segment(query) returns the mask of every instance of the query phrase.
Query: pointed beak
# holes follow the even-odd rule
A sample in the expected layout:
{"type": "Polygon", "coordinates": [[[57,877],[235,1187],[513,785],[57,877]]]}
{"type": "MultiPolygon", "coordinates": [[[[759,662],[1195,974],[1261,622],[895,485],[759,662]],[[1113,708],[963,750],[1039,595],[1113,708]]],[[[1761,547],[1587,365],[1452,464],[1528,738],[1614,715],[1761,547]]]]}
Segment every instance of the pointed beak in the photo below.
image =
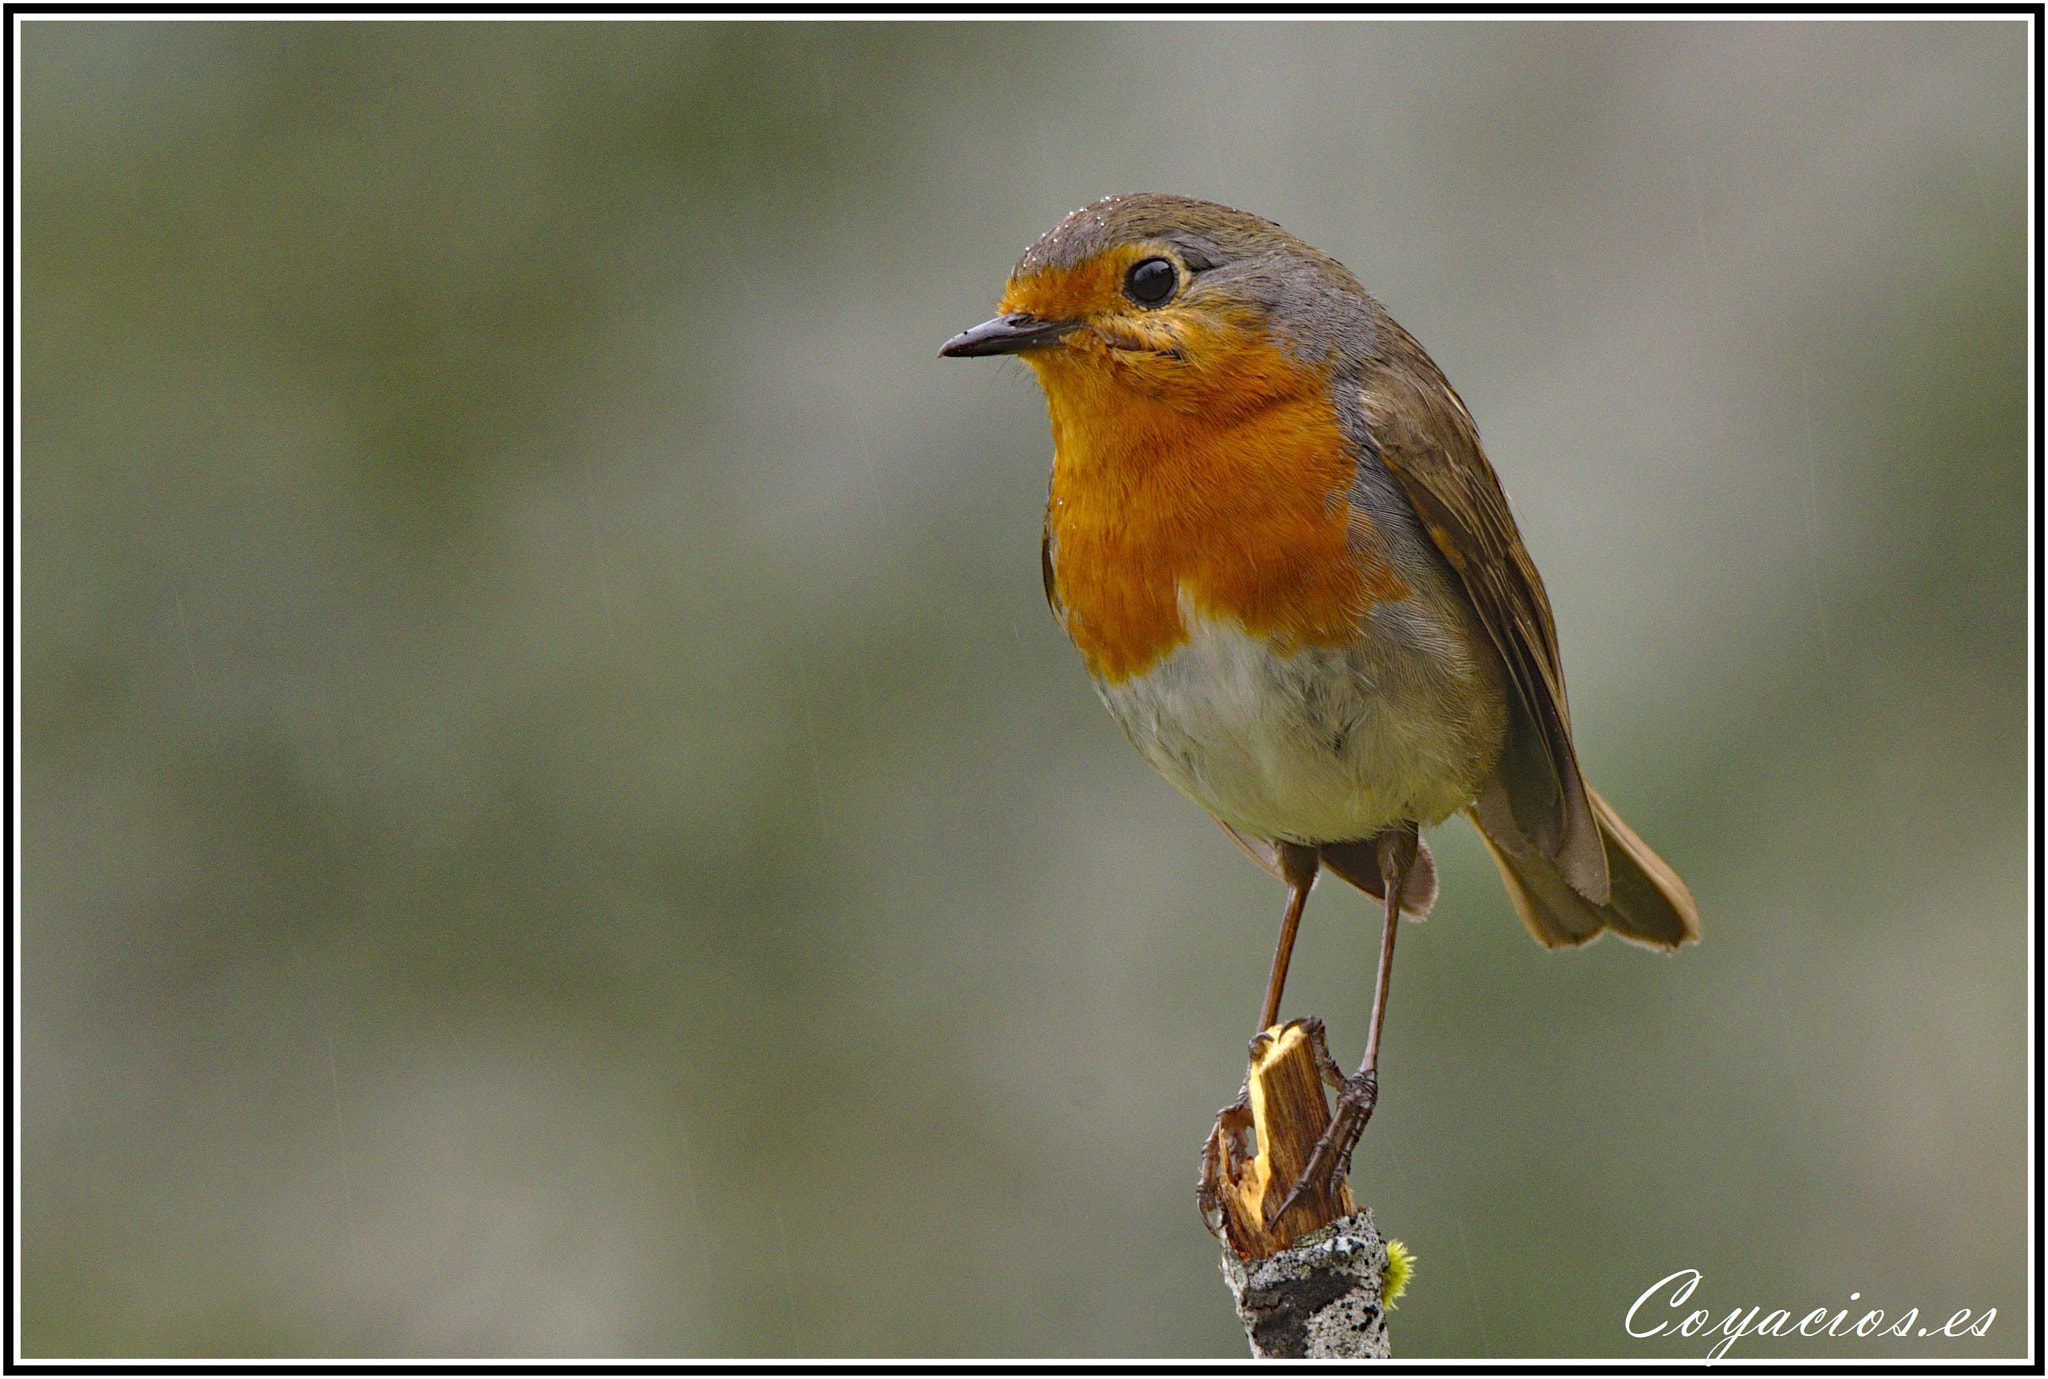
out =
{"type": "Polygon", "coordinates": [[[1078,320],[1044,321],[1026,312],[1013,312],[989,320],[964,331],[944,343],[939,352],[941,357],[968,357],[1015,353],[1052,343],[1077,327],[1078,320]]]}

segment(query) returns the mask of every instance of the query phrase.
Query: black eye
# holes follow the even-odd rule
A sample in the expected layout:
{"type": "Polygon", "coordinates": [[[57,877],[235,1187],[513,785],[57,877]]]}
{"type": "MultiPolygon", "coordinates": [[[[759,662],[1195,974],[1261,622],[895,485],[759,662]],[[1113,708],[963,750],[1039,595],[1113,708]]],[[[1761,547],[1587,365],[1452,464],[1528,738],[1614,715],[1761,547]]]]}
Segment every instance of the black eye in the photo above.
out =
{"type": "Polygon", "coordinates": [[[1140,261],[1129,269],[1124,280],[1124,290],[1129,297],[1142,305],[1153,306],[1161,304],[1172,295],[1177,285],[1177,274],[1171,262],[1166,259],[1154,257],[1140,261]]]}

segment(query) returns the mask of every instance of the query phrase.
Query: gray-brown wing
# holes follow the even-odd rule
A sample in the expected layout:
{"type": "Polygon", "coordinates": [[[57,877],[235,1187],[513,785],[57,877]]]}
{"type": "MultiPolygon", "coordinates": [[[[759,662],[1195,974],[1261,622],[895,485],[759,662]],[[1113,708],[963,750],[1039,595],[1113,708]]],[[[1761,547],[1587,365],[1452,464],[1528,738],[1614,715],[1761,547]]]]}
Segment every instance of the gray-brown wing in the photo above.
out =
{"type": "Polygon", "coordinates": [[[1454,392],[1417,345],[1389,321],[1391,343],[1408,345],[1413,359],[1393,358],[1367,380],[1362,399],[1367,425],[1383,461],[1398,482],[1431,539],[1458,577],[1501,657],[1517,697],[1498,780],[1477,803],[1482,816],[1505,823],[1534,851],[1553,859],[1574,888],[1599,904],[1607,901],[1609,882],[1605,853],[1572,746],[1563,678],[1552,616],[1540,578],[1523,546],[1499,482],[1480,447],[1475,425],[1454,392]]]}

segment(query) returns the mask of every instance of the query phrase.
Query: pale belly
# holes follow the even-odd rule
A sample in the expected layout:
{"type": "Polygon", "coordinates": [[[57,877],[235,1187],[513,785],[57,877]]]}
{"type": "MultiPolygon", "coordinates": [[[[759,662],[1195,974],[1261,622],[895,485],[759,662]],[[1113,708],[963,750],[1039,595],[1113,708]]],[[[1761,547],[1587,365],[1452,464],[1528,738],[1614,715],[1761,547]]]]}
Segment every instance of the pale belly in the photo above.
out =
{"type": "Polygon", "coordinates": [[[1490,646],[1474,647],[1471,623],[1451,635],[1409,601],[1380,605],[1367,616],[1366,635],[1348,645],[1277,650],[1266,638],[1247,635],[1234,620],[1202,617],[1182,604],[1188,639],[1140,674],[1095,687],[1131,741],[1162,775],[1222,820],[1258,837],[1308,843],[1366,839],[1398,821],[1434,824],[1470,802],[1498,764],[1505,727],[1502,669],[1490,646]]]}

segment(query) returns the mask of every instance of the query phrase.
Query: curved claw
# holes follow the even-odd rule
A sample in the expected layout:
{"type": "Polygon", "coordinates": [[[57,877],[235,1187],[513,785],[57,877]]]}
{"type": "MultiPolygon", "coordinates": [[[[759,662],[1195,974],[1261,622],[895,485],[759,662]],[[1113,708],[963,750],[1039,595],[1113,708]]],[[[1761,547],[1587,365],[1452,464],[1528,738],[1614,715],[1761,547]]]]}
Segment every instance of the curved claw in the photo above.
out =
{"type": "Polygon", "coordinates": [[[1205,1226],[1213,1236],[1221,1237],[1222,1215],[1221,1187],[1225,1150],[1225,1136],[1230,1133],[1227,1122],[1235,1116],[1249,1123],[1250,1108],[1249,1085],[1241,1087],[1236,1101],[1220,1110],[1203,1147],[1197,1186],[1197,1205],[1205,1226]]]}
{"type": "Polygon", "coordinates": [[[1377,1080],[1374,1072],[1366,1072],[1355,1078],[1345,1080],[1338,1097],[1335,1115],[1319,1137],[1289,1193],[1277,1209],[1267,1215],[1267,1224],[1277,1221],[1311,1193],[1327,1193],[1349,1174],[1353,1150],[1377,1102],[1377,1080]]]}
{"type": "Polygon", "coordinates": [[[1205,1141],[1202,1153],[1197,1188],[1198,1211],[1205,1226],[1213,1237],[1220,1237],[1221,1216],[1220,1177],[1222,1152],[1221,1141],[1221,1120],[1205,1141]]]}

